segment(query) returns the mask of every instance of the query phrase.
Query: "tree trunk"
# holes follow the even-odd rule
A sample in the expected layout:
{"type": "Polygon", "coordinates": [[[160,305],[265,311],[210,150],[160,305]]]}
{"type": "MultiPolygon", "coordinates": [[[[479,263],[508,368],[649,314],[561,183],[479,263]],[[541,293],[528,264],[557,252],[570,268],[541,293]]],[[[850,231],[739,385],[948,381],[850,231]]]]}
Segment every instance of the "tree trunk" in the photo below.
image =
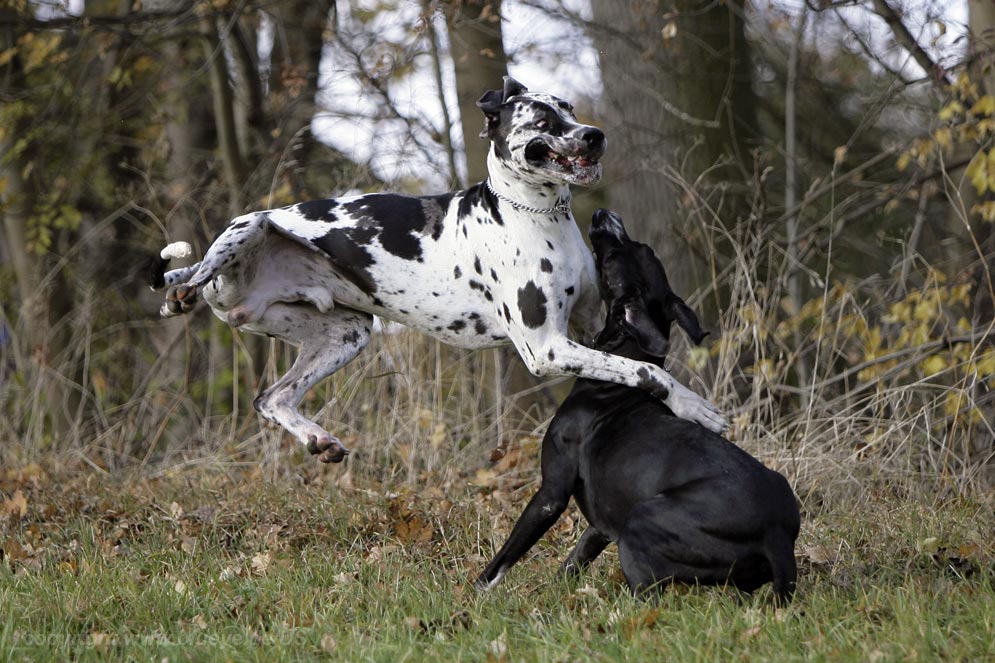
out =
{"type": "Polygon", "coordinates": [[[449,27],[451,55],[454,66],[466,164],[467,183],[481,182],[487,175],[486,159],[490,141],[478,136],[484,125],[482,114],[475,103],[487,89],[501,89],[503,76],[507,73],[507,59],[503,45],[500,17],[501,0],[453,0],[444,4],[449,27]]]}
{"type": "Polygon", "coordinates": [[[687,295],[705,283],[707,262],[701,256],[701,223],[712,220],[688,215],[688,187],[715,204],[723,197],[719,215],[728,222],[745,212],[745,185],[752,169],[750,142],[757,135],[747,44],[744,37],[742,0],[721,3],[710,0],[679,0],[662,4],[628,0],[593,0],[593,38],[601,57],[604,127],[610,143],[604,168],[611,206],[620,213],[635,236],[657,248],[676,291],[687,295]]]}
{"type": "Polygon", "coordinates": [[[282,154],[294,154],[296,166],[288,172],[295,197],[300,199],[331,195],[327,178],[321,177],[321,173],[304,167],[307,163],[321,159],[331,160],[334,164],[344,160],[341,156],[315,139],[310,129],[317,107],[319,69],[323,50],[329,34],[335,30],[335,4],[333,0],[297,0],[272,5],[272,14],[276,25],[268,85],[267,112],[271,118],[280,117],[282,121],[273,131],[278,138],[274,147],[282,154]],[[291,144],[297,145],[291,153],[291,144]]]}
{"type": "MultiPolygon", "coordinates": [[[[973,81],[979,84],[983,94],[995,96],[995,30],[995,4],[990,0],[968,0],[969,54],[971,65],[970,74],[973,81]]],[[[952,219],[952,223],[965,235],[969,232],[974,238],[965,237],[964,247],[976,254],[979,248],[981,253],[979,266],[975,273],[976,280],[975,295],[975,319],[982,324],[987,324],[995,315],[995,280],[993,276],[995,265],[995,231],[992,224],[969,216],[969,227],[965,228],[960,219],[952,219]]],[[[962,193],[967,211],[978,201],[974,189],[965,183],[962,193]]]]}

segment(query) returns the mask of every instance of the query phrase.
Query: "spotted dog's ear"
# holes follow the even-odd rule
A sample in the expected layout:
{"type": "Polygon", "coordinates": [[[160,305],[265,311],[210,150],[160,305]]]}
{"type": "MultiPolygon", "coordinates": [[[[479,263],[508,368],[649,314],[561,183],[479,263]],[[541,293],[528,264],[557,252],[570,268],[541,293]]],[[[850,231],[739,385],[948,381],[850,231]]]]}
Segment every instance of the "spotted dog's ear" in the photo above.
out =
{"type": "Polygon", "coordinates": [[[511,77],[507,75],[503,77],[503,101],[506,101],[512,97],[520,95],[528,92],[528,88],[511,77]]]}
{"type": "Polygon", "coordinates": [[[505,102],[511,97],[522,94],[528,91],[526,87],[509,76],[503,76],[503,90],[489,90],[475,103],[486,116],[486,124],[480,135],[481,138],[488,138],[491,131],[498,124],[501,109],[505,102]]]}
{"type": "Polygon", "coordinates": [[[669,316],[674,319],[694,343],[696,346],[709,334],[701,329],[699,320],[691,308],[679,297],[675,294],[671,293],[665,305],[667,307],[669,316]]]}
{"type": "Polygon", "coordinates": [[[503,103],[502,91],[498,90],[489,90],[475,103],[485,115],[493,115],[500,112],[500,108],[503,103]]]}
{"type": "Polygon", "coordinates": [[[640,298],[634,298],[624,304],[624,323],[626,328],[635,340],[642,351],[657,357],[666,357],[669,350],[669,340],[656,324],[640,298]]]}

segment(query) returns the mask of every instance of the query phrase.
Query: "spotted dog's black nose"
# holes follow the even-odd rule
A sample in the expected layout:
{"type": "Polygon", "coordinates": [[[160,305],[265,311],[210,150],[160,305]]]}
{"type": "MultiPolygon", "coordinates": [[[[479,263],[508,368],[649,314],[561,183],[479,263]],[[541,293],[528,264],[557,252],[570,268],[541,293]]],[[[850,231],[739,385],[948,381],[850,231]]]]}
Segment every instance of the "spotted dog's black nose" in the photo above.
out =
{"type": "Polygon", "coordinates": [[[580,139],[585,143],[592,154],[599,156],[604,153],[606,145],[606,138],[604,133],[599,129],[595,127],[586,127],[580,135],[580,139]]]}

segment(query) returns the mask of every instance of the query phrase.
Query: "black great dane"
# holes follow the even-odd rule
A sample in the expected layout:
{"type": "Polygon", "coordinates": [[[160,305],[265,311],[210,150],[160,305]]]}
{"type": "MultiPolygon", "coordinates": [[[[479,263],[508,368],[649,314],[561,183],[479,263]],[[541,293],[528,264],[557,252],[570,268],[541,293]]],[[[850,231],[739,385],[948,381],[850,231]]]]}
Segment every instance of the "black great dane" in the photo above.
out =
{"type": "MultiPolygon", "coordinates": [[[[678,418],[666,404],[628,386],[586,379],[578,381],[550,424],[542,444],[542,485],[522,514],[505,544],[475,582],[480,589],[492,588],[559,518],[573,495],[590,526],[563,565],[567,571],[578,572],[600,554],[610,541],[617,542],[622,570],[631,589],[638,594],[674,582],[733,585],[749,592],[772,580],[776,599],[789,602],[796,584],[795,542],[801,521],[795,497],[786,479],[719,435],[691,421],[678,418]]],[[[671,324],[675,321],[696,344],[705,336],[694,313],[670,288],[662,265],[649,247],[629,239],[619,218],[606,210],[596,212],[590,232],[609,315],[594,347],[632,360],[662,365],[668,351],[671,324]]]]}
{"type": "Polygon", "coordinates": [[[485,348],[511,342],[534,375],[569,374],[644,388],[680,416],[719,431],[727,425],[714,406],[677,382],[659,365],[593,349],[567,338],[570,322],[581,340],[590,340],[599,328],[601,303],[594,262],[571,215],[569,184],[589,185],[599,181],[606,140],[601,130],[578,122],[569,103],[548,94],[534,93],[506,76],[503,90],[490,90],[477,102],[487,121],[483,135],[490,140],[487,180],[466,190],[431,196],[370,194],[301,203],[289,207],[251,213],[234,219],[211,245],[201,263],[165,272],[170,252],[165,250],[150,276],[153,289],[168,288],[163,317],[188,312],[200,295],[219,318],[238,329],[281,338],[301,348],[292,368],[254,401],[262,416],[286,429],[324,462],[340,461],[348,452],[340,441],[298,411],[299,402],[310,388],[351,361],[368,342],[373,315],[408,325],[458,347],[485,348]]]}

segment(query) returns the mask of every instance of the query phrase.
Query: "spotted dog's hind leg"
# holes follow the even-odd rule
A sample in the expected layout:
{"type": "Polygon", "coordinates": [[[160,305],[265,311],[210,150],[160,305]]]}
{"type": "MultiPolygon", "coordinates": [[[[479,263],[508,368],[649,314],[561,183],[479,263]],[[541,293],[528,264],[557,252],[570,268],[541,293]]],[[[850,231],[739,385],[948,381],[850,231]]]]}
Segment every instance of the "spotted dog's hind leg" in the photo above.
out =
{"type": "Polygon", "coordinates": [[[167,318],[177,316],[190,312],[196,303],[196,296],[188,296],[181,300],[177,296],[178,284],[184,283],[191,278],[199,267],[199,263],[192,266],[170,271],[165,274],[164,281],[167,288],[165,300],[160,310],[160,317],[167,318]]]}
{"type": "Polygon", "coordinates": [[[293,435],[323,462],[340,462],[349,452],[339,440],[300,413],[298,405],[308,390],[352,360],[368,344],[372,322],[372,315],[345,309],[336,309],[323,313],[308,305],[296,305],[279,303],[270,307],[259,322],[246,326],[250,331],[267,333],[284,339],[300,346],[300,352],[291,369],[255,399],[254,406],[264,418],[282,427],[293,435]]]}
{"type": "Polygon", "coordinates": [[[192,275],[186,282],[171,287],[167,295],[167,306],[171,301],[176,303],[170,307],[180,312],[188,312],[196,301],[199,289],[208,283],[218,275],[230,271],[240,257],[249,257],[267,236],[268,219],[265,213],[250,213],[234,219],[214,241],[192,275]]]}

